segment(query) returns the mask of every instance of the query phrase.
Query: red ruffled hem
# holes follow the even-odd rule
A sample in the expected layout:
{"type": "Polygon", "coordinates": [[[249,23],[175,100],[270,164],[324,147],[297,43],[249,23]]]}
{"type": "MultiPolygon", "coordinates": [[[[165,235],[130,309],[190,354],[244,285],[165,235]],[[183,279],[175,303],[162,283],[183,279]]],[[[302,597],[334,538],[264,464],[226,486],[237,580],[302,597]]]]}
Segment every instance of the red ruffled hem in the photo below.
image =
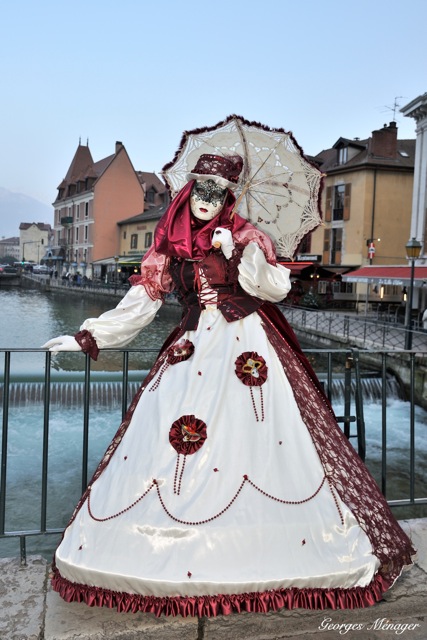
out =
{"type": "Polygon", "coordinates": [[[166,597],[145,596],[111,591],[106,589],[73,583],[62,577],[55,567],[52,579],[52,586],[66,602],[78,602],[93,606],[116,608],[118,612],[133,613],[141,612],[154,614],[155,616],[210,617],[244,612],[263,613],[284,608],[291,609],[297,608],[322,610],[327,609],[348,609],[365,608],[374,605],[381,600],[384,592],[391,586],[379,573],[367,587],[361,587],[328,589],[316,588],[298,588],[278,589],[262,592],[226,595],[183,597],[185,596],[166,597]]]}

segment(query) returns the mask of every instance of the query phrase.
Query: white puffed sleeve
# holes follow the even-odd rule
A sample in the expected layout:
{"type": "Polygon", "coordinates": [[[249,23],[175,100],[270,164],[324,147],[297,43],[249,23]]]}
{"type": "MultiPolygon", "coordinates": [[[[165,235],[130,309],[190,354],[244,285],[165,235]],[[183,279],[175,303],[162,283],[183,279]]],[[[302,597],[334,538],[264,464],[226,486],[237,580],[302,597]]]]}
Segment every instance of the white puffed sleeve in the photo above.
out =
{"type": "Polygon", "coordinates": [[[291,288],[290,277],[290,270],[280,265],[273,265],[268,263],[262,250],[256,243],[252,242],[244,248],[241,260],[238,266],[239,275],[238,280],[243,289],[251,295],[272,302],[278,302],[285,298],[291,288]]]}
{"type": "Polygon", "coordinates": [[[99,348],[123,347],[134,339],[142,329],[152,321],[162,304],[162,299],[153,300],[148,294],[145,287],[141,284],[132,287],[115,308],[104,313],[97,318],[90,318],[85,320],[80,329],[89,331],[95,339],[99,348]]]}

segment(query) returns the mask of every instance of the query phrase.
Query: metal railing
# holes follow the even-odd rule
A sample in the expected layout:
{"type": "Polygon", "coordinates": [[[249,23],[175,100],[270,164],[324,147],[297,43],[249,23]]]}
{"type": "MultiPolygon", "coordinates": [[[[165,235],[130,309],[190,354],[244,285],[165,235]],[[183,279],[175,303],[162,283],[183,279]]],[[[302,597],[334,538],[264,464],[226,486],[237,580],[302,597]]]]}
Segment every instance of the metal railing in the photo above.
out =
{"type": "MultiPolygon", "coordinates": [[[[405,339],[408,329],[395,323],[385,322],[377,317],[361,317],[355,314],[349,314],[325,311],[315,311],[298,307],[291,307],[284,305],[279,306],[289,322],[293,327],[339,337],[357,347],[371,349],[375,346],[384,349],[405,350],[405,339]]],[[[412,328],[412,347],[414,351],[427,353],[427,332],[412,328]]]]}
{"type": "MultiPolygon", "coordinates": [[[[13,538],[20,540],[21,563],[26,563],[26,539],[30,536],[62,533],[64,524],[59,522],[54,526],[47,526],[47,506],[49,489],[48,472],[50,460],[49,449],[51,426],[50,410],[53,399],[51,392],[55,375],[53,364],[53,354],[40,349],[11,349],[0,351],[4,356],[4,368],[1,383],[2,426],[0,484],[0,539],[13,538]],[[11,530],[6,529],[8,503],[9,427],[9,416],[14,400],[12,396],[13,385],[18,384],[11,368],[11,358],[18,354],[31,353],[43,354],[44,364],[37,376],[42,386],[43,417],[42,442],[39,465],[41,475],[40,494],[40,516],[38,526],[11,530]]],[[[362,459],[366,458],[366,448],[363,388],[367,375],[372,376],[372,372],[362,372],[358,349],[304,349],[305,353],[318,373],[326,394],[333,404],[334,384],[339,384],[343,414],[336,417],[343,426],[344,435],[357,441],[355,447],[362,459]]],[[[415,410],[414,391],[415,369],[415,352],[408,354],[411,384],[409,398],[410,410],[406,427],[409,439],[405,472],[409,477],[409,488],[404,498],[389,500],[389,504],[394,507],[415,507],[427,504],[427,496],[417,496],[416,485],[415,410]]],[[[388,495],[388,414],[387,401],[389,389],[388,359],[394,352],[375,350],[375,355],[381,357],[381,368],[373,374],[379,389],[377,401],[382,406],[381,429],[381,457],[377,480],[384,497],[388,495]]],[[[82,414],[81,483],[81,491],[85,491],[88,481],[88,447],[90,431],[91,386],[95,372],[91,372],[91,361],[88,355],[75,354],[84,366],[79,375],[82,387],[80,409],[82,414]]],[[[157,349],[109,349],[104,351],[120,354],[121,366],[117,375],[121,385],[121,414],[125,414],[129,401],[129,382],[133,372],[129,368],[129,354],[150,354],[150,359],[154,359],[157,349]]],[[[21,383],[26,374],[21,374],[18,379],[21,383]]],[[[70,514],[74,506],[71,502],[69,508],[70,514]]]]}

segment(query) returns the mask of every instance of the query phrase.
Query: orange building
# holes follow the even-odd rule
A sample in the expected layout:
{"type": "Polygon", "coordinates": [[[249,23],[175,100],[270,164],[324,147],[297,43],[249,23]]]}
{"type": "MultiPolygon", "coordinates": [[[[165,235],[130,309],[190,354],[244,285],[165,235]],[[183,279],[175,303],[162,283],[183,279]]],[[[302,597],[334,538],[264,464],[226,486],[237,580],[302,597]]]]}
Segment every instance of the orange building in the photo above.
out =
{"type": "Polygon", "coordinates": [[[58,194],[54,204],[54,229],[53,256],[60,274],[68,271],[74,274],[78,271],[89,278],[93,277],[93,262],[110,258],[118,253],[120,240],[118,223],[145,210],[144,188],[123,144],[116,141],[115,153],[95,163],[88,146],[79,145],[65,177],[58,188],[58,194]]]}

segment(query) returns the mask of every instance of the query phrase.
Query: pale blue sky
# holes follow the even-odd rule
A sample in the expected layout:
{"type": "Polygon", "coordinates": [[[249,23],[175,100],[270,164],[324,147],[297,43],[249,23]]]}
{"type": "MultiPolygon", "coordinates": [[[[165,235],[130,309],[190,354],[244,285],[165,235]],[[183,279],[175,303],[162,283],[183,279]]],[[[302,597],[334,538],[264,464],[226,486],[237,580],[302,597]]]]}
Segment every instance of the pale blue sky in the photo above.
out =
{"type": "MultiPolygon", "coordinates": [[[[53,201],[81,137],[84,144],[87,138],[95,161],[113,153],[116,139],[124,142],[136,170],[157,171],[173,157],[184,130],[213,124],[234,113],[270,126],[291,130],[307,154],[314,154],[333,145],[340,136],[364,138],[393,119],[392,107],[396,96],[401,107],[427,90],[427,0],[292,0],[148,0],[38,0],[5,0],[0,13],[1,142],[0,167],[0,187],[27,194],[49,204],[53,201]]],[[[400,138],[415,138],[415,122],[396,112],[400,138]]]]}

